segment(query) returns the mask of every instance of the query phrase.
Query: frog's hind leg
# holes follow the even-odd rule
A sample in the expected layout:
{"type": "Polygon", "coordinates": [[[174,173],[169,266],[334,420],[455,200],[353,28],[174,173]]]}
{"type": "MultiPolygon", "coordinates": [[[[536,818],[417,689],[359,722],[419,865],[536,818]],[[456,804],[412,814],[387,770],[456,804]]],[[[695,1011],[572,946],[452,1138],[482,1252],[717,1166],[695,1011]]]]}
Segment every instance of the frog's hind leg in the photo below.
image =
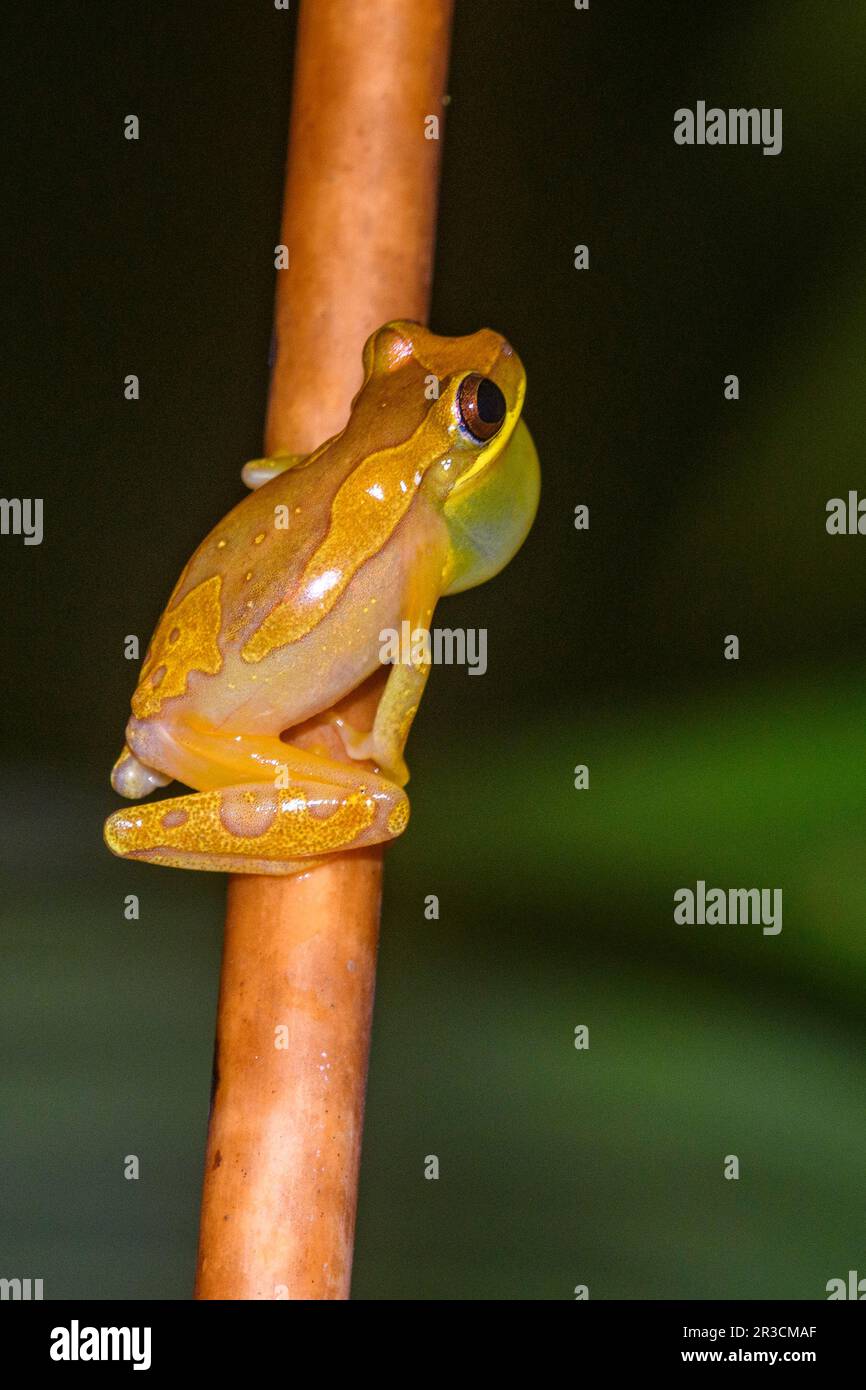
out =
{"type": "Polygon", "coordinates": [[[123,748],[112,769],[110,781],[115,791],[129,799],[141,799],[156,789],[168,785],[173,779],[138,759],[126,743],[123,748]]]}
{"type": "Polygon", "coordinates": [[[408,801],[401,788],[369,772],[358,770],[347,787],[346,765],[319,758],[320,774],[311,778],[308,757],[301,757],[293,768],[293,749],[285,744],[285,777],[272,781],[229,785],[116,812],[106,821],[105,836],[109,848],[118,855],[169,866],[253,874],[290,874],[306,870],[330,853],[368,846],[395,838],[408,822],[408,801]],[[338,779],[328,780],[332,768],[338,779]]]}

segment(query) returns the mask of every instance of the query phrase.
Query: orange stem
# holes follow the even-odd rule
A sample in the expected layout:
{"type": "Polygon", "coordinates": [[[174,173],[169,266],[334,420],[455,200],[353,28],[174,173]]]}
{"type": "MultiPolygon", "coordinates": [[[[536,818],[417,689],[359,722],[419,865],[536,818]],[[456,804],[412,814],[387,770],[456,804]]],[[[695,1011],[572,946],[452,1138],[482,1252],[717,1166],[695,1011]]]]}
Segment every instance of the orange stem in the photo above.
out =
{"type": "MultiPolygon", "coordinates": [[[[230,881],[218,1012],[214,1097],[207,1146],[196,1295],[197,1299],[348,1298],[350,1281],[381,891],[381,854],[375,850],[342,854],[303,875],[283,878],[235,877],[230,881]],[[276,1030],[283,1024],[287,1046],[275,1046],[276,1030]]],[[[361,378],[360,351],[370,331],[392,318],[426,319],[431,277],[440,144],[425,136],[425,118],[441,115],[453,0],[303,0],[300,15],[281,241],[289,249],[289,268],[278,273],[275,313],[277,352],[271,385],[265,447],[307,452],[341,429],[361,378]]],[[[311,727],[303,738],[338,756],[327,729],[311,727]]],[[[371,710],[376,686],[359,694],[353,708],[371,710]]]]}

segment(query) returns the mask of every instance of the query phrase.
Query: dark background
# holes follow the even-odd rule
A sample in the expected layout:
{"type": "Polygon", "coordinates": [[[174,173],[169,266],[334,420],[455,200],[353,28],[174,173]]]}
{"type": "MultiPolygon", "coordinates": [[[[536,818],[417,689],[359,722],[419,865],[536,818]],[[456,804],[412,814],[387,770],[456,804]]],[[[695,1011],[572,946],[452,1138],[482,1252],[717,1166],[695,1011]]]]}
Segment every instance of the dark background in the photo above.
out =
{"type": "MultiPolygon", "coordinates": [[[[593,1298],[823,1298],[827,1279],[866,1269],[863,841],[866,822],[862,596],[866,539],[825,534],[825,502],[864,484],[866,8],[856,0],[648,4],[457,0],[432,327],[454,335],[488,325],[508,334],[528,367],[527,417],[543,462],[541,513],[525,548],[497,581],[442,604],[439,622],[489,629],[489,673],[436,669],[409,745],[413,824],[389,856],[353,1289],[357,1298],[567,1298],[584,1282],[593,1298]],[[676,147],[672,112],[697,103],[784,108],[784,149],[676,147]],[[784,928],[675,926],[672,892],[701,878],[713,885],[783,887],[784,928]],[[590,765],[590,790],[572,790],[574,764],[590,765]],[[590,271],[573,270],[576,243],[589,243],[590,271]],[[740,1156],[740,1181],[723,1180],[724,1155],[740,1156]],[[740,636],[740,662],[722,659],[727,633],[740,636]],[[740,375],[741,400],[722,398],[728,372],[740,375]],[[573,530],[576,504],[590,506],[590,531],[573,530]],[[425,1155],[439,1155],[440,1181],[424,1181],[425,1155]],[[590,1051],[572,1046],[579,1023],[590,1026],[590,1051]],[[440,921],[424,920],[429,893],[440,896],[440,921]]],[[[45,498],[44,544],[1,537],[3,686],[0,790],[3,794],[0,1051],[0,1276],[44,1278],[46,1297],[186,1297],[192,1287],[224,892],[223,879],[112,861],[100,838],[135,672],[122,656],[126,633],[146,640],[186,556],[241,493],[239,466],[260,451],[295,18],[259,3],[162,3],[54,4],[6,14],[7,200],[12,229],[2,495],[45,498]],[[141,376],[141,401],[122,399],[128,372],[141,376]],[[141,116],[141,140],[122,138],[128,112],[141,116]],[[141,921],[123,919],[128,892],[140,894],[141,921]],[[140,1156],[140,1181],[122,1177],[128,1153],[140,1156]]]]}

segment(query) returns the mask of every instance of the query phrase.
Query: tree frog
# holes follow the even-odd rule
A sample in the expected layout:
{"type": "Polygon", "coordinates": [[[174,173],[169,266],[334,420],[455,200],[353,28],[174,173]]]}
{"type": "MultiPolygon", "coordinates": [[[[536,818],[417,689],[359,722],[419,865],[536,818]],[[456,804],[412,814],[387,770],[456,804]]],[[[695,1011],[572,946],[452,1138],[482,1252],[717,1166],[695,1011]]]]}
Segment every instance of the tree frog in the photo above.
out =
{"type": "Polygon", "coordinates": [[[303,458],[284,452],[246,464],[242,476],[252,492],[213,529],[187,562],[152,638],[132,700],[124,747],[111,773],[113,788],[134,800],[177,778],[192,793],[117,811],[106,822],[105,839],[115,854],[163,865],[253,874],[293,874],[319,863],[329,854],[392,840],[408,821],[404,748],[428,675],[426,656],[382,668],[382,631],[428,629],[438,598],[480,584],[502,569],[524,541],[536,513],[540,484],[537,454],[521,414],[526,380],[518,355],[503,337],[487,329],[462,337],[440,336],[413,322],[387,323],[369,338],[363,352],[363,382],[343,431],[303,458]],[[352,696],[379,671],[381,676],[374,717],[352,724],[352,696]],[[344,757],[333,757],[302,734],[311,724],[336,730],[344,757]]]}

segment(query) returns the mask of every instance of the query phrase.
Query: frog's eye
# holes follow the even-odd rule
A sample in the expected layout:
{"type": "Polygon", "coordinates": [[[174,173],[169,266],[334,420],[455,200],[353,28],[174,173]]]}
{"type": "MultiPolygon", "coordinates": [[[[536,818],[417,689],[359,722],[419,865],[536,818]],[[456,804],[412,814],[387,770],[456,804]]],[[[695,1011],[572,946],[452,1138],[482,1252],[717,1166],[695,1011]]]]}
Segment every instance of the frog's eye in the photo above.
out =
{"type": "Polygon", "coordinates": [[[469,434],[479,442],[487,442],[500,430],[506,415],[506,400],[501,390],[493,380],[474,373],[463,378],[457,393],[457,404],[462,424],[469,434]]]}

